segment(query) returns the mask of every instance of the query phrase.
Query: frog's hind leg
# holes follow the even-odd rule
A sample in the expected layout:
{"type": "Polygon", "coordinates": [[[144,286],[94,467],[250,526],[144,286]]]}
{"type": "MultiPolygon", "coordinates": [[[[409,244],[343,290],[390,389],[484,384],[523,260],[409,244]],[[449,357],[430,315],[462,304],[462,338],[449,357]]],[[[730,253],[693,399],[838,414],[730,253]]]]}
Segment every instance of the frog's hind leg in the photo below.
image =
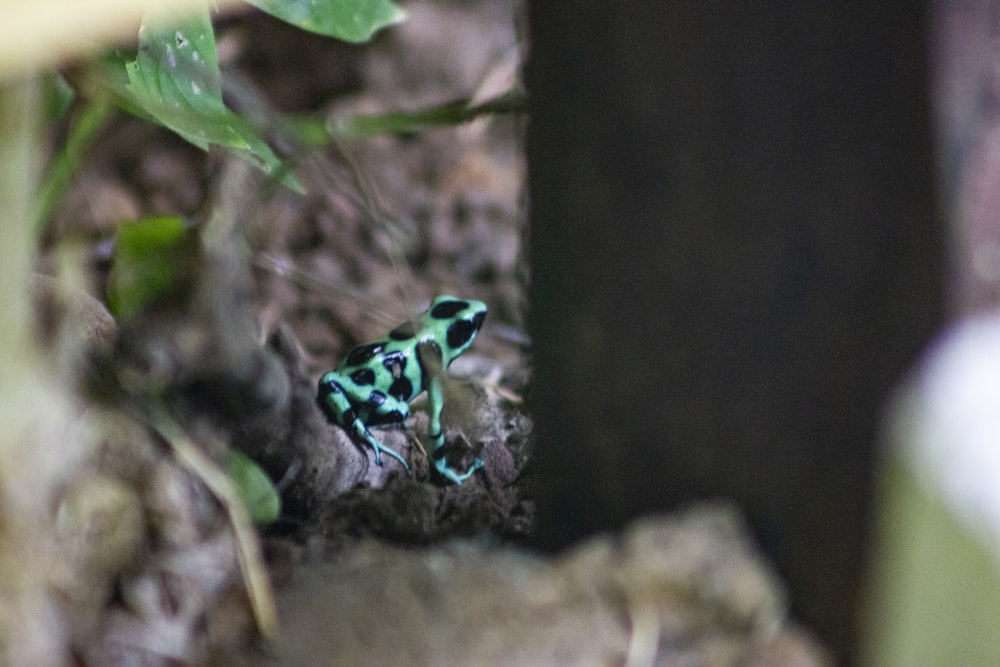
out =
{"type": "Polygon", "coordinates": [[[401,463],[408,475],[412,474],[408,463],[400,454],[392,449],[381,444],[373,435],[358,416],[344,392],[340,379],[335,373],[331,372],[324,376],[320,382],[317,400],[328,419],[333,423],[346,429],[356,437],[366,442],[374,451],[376,464],[381,467],[383,463],[381,453],[384,451],[401,463]]]}
{"type": "Polygon", "coordinates": [[[429,427],[428,436],[434,445],[431,456],[434,462],[436,470],[447,479],[456,484],[460,484],[473,475],[476,471],[484,466],[484,462],[477,457],[465,473],[458,473],[448,465],[446,456],[444,435],[441,420],[441,414],[443,403],[443,392],[440,377],[434,375],[427,384],[427,388],[429,408],[429,427]]]}

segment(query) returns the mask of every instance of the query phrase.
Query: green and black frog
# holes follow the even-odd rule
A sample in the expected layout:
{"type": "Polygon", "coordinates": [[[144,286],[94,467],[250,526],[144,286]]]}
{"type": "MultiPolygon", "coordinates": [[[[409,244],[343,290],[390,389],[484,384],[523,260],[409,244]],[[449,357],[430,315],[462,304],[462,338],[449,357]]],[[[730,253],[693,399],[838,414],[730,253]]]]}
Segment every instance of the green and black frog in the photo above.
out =
{"type": "Polygon", "coordinates": [[[466,472],[460,473],[451,468],[446,461],[441,416],[443,405],[442,374],[454,360],[469,348],[482,326],[487,313],[487,306],[481,301],[439,295],[420,316],[395,328],[382,339],[355,347],[335,369],[325,374],[319,379],[317,401],[331,422],[346,429],[372,447],[377,465],[382,465],[382,452],[395,457],[409,473],[409,464],[399,453],[379,442],[369,430],[371,426],[401,424],[409,417],[409,402],[426,389],[429,403],[429,438],[433,446],[429,453],[437,471],[448,480],[460,485],[484,464],[478,457],[466,472]]]}

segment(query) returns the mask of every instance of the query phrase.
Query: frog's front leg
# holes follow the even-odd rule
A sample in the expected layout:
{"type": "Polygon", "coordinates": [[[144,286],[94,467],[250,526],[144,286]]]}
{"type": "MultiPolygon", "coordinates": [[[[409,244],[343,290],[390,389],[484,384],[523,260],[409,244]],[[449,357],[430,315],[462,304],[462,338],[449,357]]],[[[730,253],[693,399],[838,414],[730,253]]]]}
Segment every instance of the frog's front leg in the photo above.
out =
{"type": "Polygon", "coordinates": [[[475,471],[483,467],[485,463],[477,457],[465,473],[458,473],[448,465],[445,454],[445,441],[441,421],[441,414],[443,407],[443,392],[440,377],[436,375],[428,379],[427,388],[429,411],[429,423],[428,436],[434,445],[430,455],[437,470],[443,476],[456,484],[460,484],[473,475],[475,471]]]}
{"type": "Polygon", "coordinates": [[[369,430],[358,414],[343,388],[342,379],[338,374],[331,372],[323,376],[319,384],[320,388],[319,401],[321,406],[334,423],[348,430],[356,436],[369,444],[375,453],[375,461],[378,466],[383,466],[381,451],[385,452],[400,462],[408,474],[411,474],[409,464],[399,453],[379,442],[369,430]]]}

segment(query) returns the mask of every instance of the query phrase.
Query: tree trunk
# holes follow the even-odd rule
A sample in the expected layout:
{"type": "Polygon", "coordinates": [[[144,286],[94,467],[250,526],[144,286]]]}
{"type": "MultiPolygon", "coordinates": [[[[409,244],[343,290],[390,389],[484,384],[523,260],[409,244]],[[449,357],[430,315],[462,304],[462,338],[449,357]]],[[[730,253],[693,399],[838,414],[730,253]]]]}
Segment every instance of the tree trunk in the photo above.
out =
{"type": "Polygon", "coordinates": [[[710,497],[732,497],[743,506],[761,542],[789,581],[795,613],[848,661],[854,656],[855,620],[869,525],[872,466],[881,408],[888,391],[942,318],[943,228],[936,219],[924,56],[924,16],[908,3],[757,5],[634,0],[627,3],[528,3],[532,48],[527,80],[530,94],[532,330],[536,357],[535,388],[540,545],[555,549],[644,513],[710,497]]]}

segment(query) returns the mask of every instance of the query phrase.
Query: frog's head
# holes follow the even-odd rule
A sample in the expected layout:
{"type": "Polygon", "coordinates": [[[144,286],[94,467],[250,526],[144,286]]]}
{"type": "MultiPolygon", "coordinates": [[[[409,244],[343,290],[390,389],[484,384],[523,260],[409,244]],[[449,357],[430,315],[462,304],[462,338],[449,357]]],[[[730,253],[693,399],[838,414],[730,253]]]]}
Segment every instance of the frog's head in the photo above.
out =
{"type": "Polygon", "coordinates": [[[437,340],[442,352],[442,362],[445,368],[471,345],[483,324],[487,311],[486,305],[479,300],[461,299],[450,296],[438,296],[433,300],[428,309],[427,314],[434,323],[441,325],[441,334],[437,340]]]}

